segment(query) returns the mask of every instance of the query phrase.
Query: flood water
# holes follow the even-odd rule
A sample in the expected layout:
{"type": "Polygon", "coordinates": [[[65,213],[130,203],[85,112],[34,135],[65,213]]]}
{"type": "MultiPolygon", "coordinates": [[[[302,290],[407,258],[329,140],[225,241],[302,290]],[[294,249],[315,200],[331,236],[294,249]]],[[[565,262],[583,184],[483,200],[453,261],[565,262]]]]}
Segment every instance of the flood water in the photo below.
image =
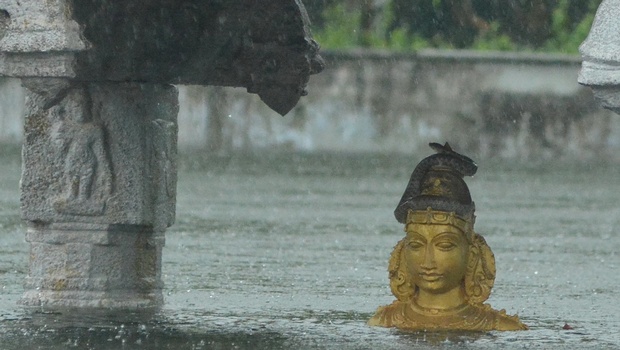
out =
{"type": "Polygon", "coordinates": [[[365,323],[377,307],[392,302],[386,271],[390,250],[404,234],[392,214],[411,172],[425,154],[413,156],[393,155],[306,155],[281,152],[246,156],[182,158],[178,187],[177,223],[167,231],[163,260],[165,307],[154,315],[105,314],[69,312],[49,314],[25,310],[16,305],[28,267],[28,250],[19,216],[19,151],[4,151],[0,163],[0,349],[409,349],[413,348],[484,349],[547,349],[614,349],[620,347],[620,236],[616,229],[620,223],[620,166],[611,164],[513,164],[497,162],[481,164],[477,175],[467,180],[477,207],[476,231],[484,236],[496,255],[497,278],[489,304],[518,316],[532,329],[523,332],[443,333],[410,333],[389,329],[367,327],[365,323]]]}

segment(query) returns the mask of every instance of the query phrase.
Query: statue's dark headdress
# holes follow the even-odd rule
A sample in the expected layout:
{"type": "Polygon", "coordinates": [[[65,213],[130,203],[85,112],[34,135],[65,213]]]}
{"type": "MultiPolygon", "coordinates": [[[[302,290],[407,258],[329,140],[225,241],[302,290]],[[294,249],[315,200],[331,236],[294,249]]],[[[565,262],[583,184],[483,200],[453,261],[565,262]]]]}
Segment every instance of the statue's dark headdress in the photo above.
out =
{"type": "Polygon", "coordinates": [[[477,170],[477,166],[471,159],[452,150],[448,143],[441,145],[437,143],[430,143],[431,148],[438,152],[422,160],[416,167],[411,176],[406,189],[394,213],[397,220],[402,223],[406,224],[408,211],[423,211],[429,208],[439,211],[452,212],[464,219],[472,218],[475,209],[475,205],[471,198],[469,190],[463,178],[465,176],[473,176],[477,170]]]}

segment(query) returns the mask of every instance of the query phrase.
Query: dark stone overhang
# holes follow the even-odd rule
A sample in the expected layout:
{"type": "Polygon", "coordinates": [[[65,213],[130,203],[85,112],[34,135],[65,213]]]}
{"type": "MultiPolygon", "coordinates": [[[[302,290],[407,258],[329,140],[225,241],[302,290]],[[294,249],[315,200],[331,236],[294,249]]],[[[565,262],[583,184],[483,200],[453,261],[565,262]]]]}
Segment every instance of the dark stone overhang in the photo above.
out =
{"type": "Polygon", "coordinates": [[[286,114],[306,92],[306,86],[310,75],[320,72],[324,65],[318,53],[320,47],[312,38],[307,15],[300,0],[183,0],[59,0],[62,9],[56,13],[44,13],[49,10],[42,6],[37,8],[44,19],[44,30],[30,30],[19,20],[29,15],[18,1],[0,0],[0,6],[5,30],[0,38],[0,74],[19,76],[65,76],[76,80],[163,83],[197,85],[215,85],[247,88],[249,92],[258,94],[265,103],[280,114],[286,114]],[[44,69],[28,69],[27,63],[30,59],[44,69]],[[59,66],[53,71],[47,71],[43,66],[59,66]],[[20,66],[16,68],[6,68],[10,65],[20,66]]]}

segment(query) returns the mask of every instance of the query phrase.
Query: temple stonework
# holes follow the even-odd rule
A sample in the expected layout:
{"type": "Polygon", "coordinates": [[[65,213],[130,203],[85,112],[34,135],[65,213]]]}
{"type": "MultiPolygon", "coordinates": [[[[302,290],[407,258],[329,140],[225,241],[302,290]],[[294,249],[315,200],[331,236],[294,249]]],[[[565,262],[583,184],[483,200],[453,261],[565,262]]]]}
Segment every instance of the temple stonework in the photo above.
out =
{"type": "Polygon", "coordinates": [[[249,0],[125,1],[101,0],[0,0],[0,76],[18,77],[27,90],[21,187],[22,216],[27,224],[26,238],[31,247],[30,267],[22,303],[29,306],[135,308],[157,307],[162,304],[161,256],[166,228],[173,224],[175,215],[177,164],[177,90],[172,84],[213,85],[243,87],[256,94],[277,113],[286,114],[306,92],[309,76],[323,69],[316,42],[311,37],[303,4],[298,0],[253,1],[249,0]]]}

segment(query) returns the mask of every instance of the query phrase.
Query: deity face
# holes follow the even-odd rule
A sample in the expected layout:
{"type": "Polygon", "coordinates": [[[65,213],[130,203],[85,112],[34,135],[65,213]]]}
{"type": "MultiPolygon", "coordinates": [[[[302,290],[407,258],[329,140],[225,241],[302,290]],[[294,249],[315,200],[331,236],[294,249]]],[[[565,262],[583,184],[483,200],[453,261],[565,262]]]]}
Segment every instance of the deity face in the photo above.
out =
{"type": "Polygon", "coordinates": [[[65,116],[65,119],[78,123],[86,123],[90,122],[92,118],[90,108],[91,110],[91,104],[88,96],[88,92],[83,89],[74,89],[65,97],[61,103],[62,108],[62,112],[65,116]]]}
{"type": "Polygon", "coordinates": [[[469,245],[462,231],[452,225],[434,224],[412,224],[408,226],[406,245],[403,250],[403,257],[406,268],[413,283],[418,286],[420,290],[432,294],[442,294],[461,287],[466,273],[469,245]]]}

